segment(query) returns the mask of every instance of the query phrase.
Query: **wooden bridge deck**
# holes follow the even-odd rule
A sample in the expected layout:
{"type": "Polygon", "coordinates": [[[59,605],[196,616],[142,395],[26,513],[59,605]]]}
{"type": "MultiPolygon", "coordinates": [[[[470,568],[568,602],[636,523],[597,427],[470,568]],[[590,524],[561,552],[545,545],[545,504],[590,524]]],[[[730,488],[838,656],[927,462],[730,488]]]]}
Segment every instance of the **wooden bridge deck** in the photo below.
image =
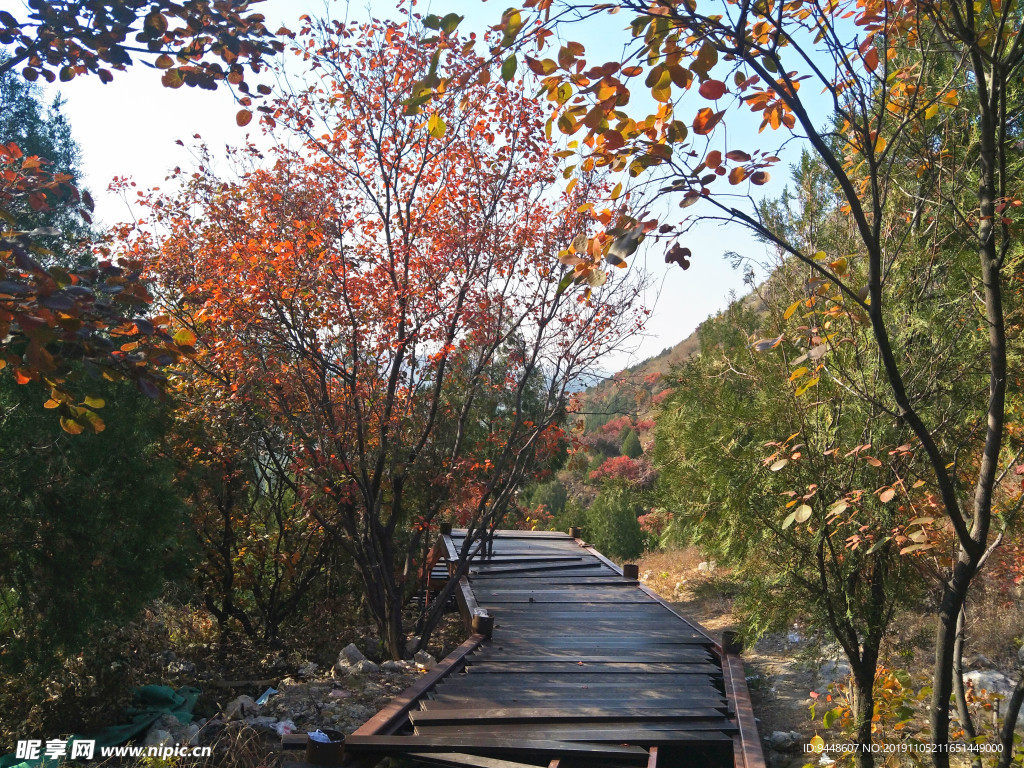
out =
{"type": "MultiPolygon", "coordinates": [[[[475,612],[494,616],[493,637],[474,635],[421,680],[346,740],[349,754],[402,756],[424,764],[484,768],[626,768],[637,766],[763,768],[764,763],[747,692],[741,659],[727,653],[698,626],[673,612],[666,603],[594,549],[563,533],[498,531],[488,555],[476,554],[457,596],[468,626],[475,612]]],[[[466,532],[455,531],[444,539],[450,559],[456,559],[466,532]]]]}

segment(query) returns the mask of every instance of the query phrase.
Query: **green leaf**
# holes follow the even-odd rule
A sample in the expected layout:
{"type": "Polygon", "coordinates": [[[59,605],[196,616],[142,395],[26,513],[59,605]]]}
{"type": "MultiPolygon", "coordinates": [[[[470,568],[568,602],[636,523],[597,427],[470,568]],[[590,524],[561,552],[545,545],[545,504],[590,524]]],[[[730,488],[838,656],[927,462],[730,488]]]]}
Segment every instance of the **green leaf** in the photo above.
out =
{"type": "Polygon", "coordinates": [[[563,276],[558,285],[557,294],[561,294],[573,283],[574,275],[574,271],[569,271],[563,276]]]}
{"type": "Polygon", "coordinates": [[[516,54],[511,54],[503,63],[501,69],[501,74],[502,78],[506,83],[511,81],[514,78],[517,66],[516,54]]]}
{"type": "Polygon", "coordinates": [[[453,12],[446,15],[440,20],[440,30],[449,35],[453,34],[464,17],[453,12]]]}

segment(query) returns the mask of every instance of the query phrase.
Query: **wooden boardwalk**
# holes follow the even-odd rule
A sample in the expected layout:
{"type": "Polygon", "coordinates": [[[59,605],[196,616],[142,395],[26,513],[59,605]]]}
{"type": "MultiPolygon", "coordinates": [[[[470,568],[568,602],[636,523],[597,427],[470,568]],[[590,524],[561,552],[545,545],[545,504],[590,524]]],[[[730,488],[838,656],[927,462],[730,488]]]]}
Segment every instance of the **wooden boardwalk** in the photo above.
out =
{"type": "MultiPolygon", "coordinates": [[[[764,768],[740,657],[727,653],[698,626],[673,612],[665,602],[594,549],[563,533],[498,531],[488,554],[475,553],[469,573],[459,584],[458,600],[468,627],[474,615],[489,614],[494,620],[492,637],[475,634],[433,670],[347,739],[347,753],[367,756],[400,756],[429,765],[487,768],[627,768],[636,766],[764,768]]],[[[466,534],[456,530],[443,540],[450,559],[456,559],[466,534]]]]}

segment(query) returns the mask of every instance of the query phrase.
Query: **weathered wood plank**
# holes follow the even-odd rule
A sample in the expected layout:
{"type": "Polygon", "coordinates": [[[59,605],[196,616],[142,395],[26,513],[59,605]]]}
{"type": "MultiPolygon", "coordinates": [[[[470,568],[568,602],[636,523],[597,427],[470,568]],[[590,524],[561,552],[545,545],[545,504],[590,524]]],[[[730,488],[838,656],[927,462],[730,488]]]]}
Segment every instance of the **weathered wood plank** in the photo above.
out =
{"type": "Polygon", "coordinates": [[[732,744],[732,734],[740,731],[722,716],[700,720],[656,723],[643,722],[621,723],[574,723],[568,728],[558,724],[547,726],[535,723],[497,723],[417,726],[416,734],[421,736],[478,737],[490,737],[520,735],[524,738],[556,739],[570,741],[591,741],[597,743],[648,743],[662,740],[683,741],[725,741],[732,744]]]}
{"type": "Polygon", "coordinates": [[[495,758],[451,752],[452,753],[410,753],[407,757],[427,761],[435,765],[476,768],[544,768],[536,763],[527,763],[517,762],[495,758]]]}
{"type": "MultiPolygon", "coordinates": [[[[512,661],[498,657],[488,661],[474,661],[467,665],[465,674],[482,675],[509,673],[553,673],[563,675],[621,673],[633,673],[659,675],[666,675],[684,673],[691,669],[693,661],[656,663],[652,662],[622,662],[618,657],[606,657],[614,661],[588,662],[577,662],[566,665],[563,660],[543,659],[532,661],[512,661]]],[[[701,661],[712,662],[712,657],[705,651],[701,651],[701,661]]]]}
{"type": "Polygon", "coordinates": [[[647,751],[639,746],[604,744],[591,744],[566,740],[537,740],[502,737],[478,737],[368,736],[359,736],[354,734],[346,739],[346,751],[354,753],[371,752],[398,754],[411,751],[421,752],[484,751],[491,754],[528,755],[555,755],[588,756],[597,758],[640,759],[639,765],[645,764],[648,756],[647,751]]]}
{"type": "Polygon", "coordinates": [[[602,674],[590,673],[560,673],[557,669],[547,673],[499,673],[484,675],[473,675],[469,674],[450,677],[443,684],[450,686],[458,685],[469,687],[494,686],[514,686],[518,688],[549,687],[561,685],[584,686],[591,685],[614,686],[629,686],[639,688],[673,686],[687,686],[704,679],[721,678],[721,671],[717,666],[710,664],[695,664],[685,672],[663,675],[658,675],[647,673],[613,673],[602,674]]]}
{"type": "Polygon", "coordinates": [[[412,711],[409,716],[414,725],[428,724],[481,723],[558,723],[615,721],[623,723],[636,720],[650,722],[710,718],[721,719],[725,713],[725,707],[677,708],[661,708],[656,710],[633,707],[601,707],[584,706],[556,708],[550,707],[455,708],[412,711]]]}

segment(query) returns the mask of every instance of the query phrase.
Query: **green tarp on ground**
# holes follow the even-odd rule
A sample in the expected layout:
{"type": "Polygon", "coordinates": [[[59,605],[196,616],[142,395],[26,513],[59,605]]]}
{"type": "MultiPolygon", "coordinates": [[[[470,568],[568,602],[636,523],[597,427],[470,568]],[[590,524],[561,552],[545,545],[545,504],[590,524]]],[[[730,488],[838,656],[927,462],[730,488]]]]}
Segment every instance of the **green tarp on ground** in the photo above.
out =
{"type": "MultiPolygon", "coordinates": [[[[199,688],[184,686],[176,692],[168,686],[148,685],[134,689],[132,704],[125,712],[129,722],[109,727],[90,735],[72,735],[69,740],[96,741],[96,752],[94,759],[100,759],[99,749],[123,744],[144,734],[156,720],[165,714],[171,714],[184,724],[191,722],[193,709],[201,693],[199,688]]],[[[44,758],[34,760],[25,760],[12,753],[0,757],[0,768],[55,768],[61,759],[44,758]]],[[[45,750],[45,742],[52,737],[32,736],[41,740],[45,750]]]]}

